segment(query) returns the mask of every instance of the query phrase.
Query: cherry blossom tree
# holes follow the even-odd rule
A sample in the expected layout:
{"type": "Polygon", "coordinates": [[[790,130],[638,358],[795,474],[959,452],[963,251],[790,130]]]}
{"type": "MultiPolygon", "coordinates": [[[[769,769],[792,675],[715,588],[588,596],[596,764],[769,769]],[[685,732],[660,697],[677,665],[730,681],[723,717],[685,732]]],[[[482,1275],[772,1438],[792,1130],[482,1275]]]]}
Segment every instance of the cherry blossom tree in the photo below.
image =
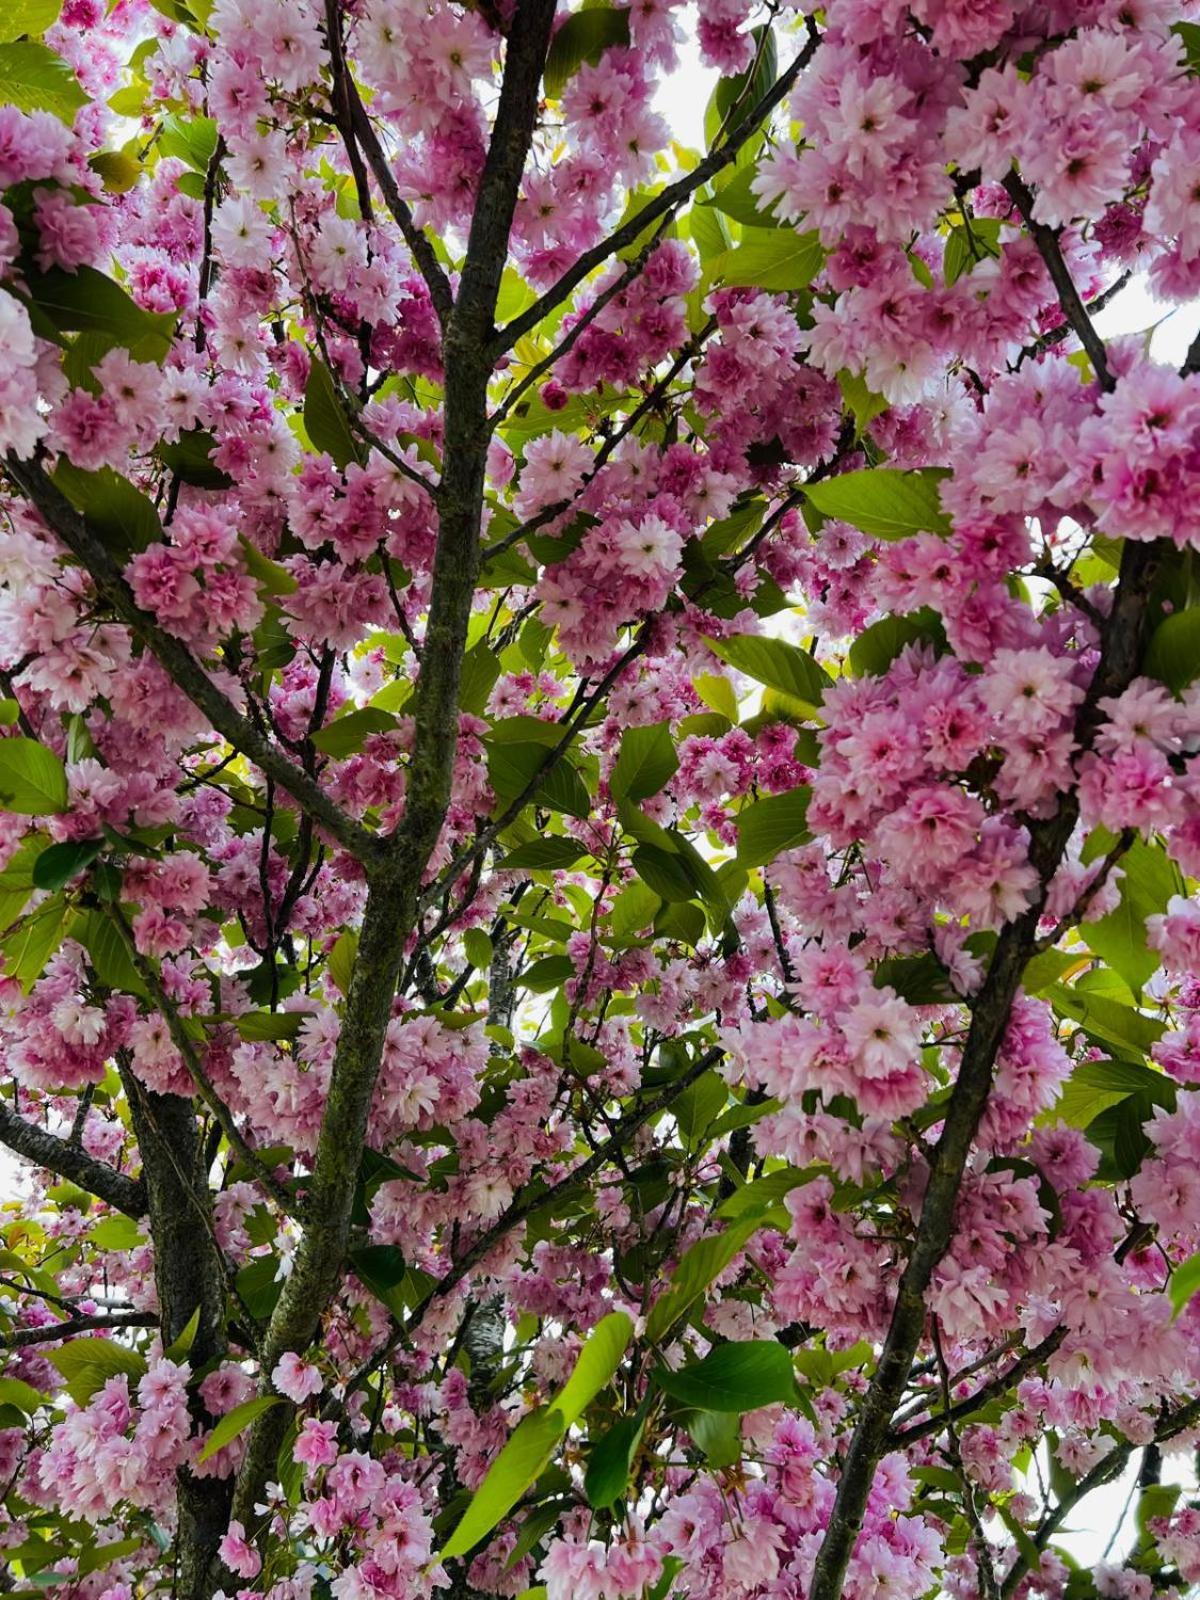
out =
{"type": "Polygon", "coordinates": [[[1200,1434],[1200,600],[1200,339],[1177,370],[1136,337],[1102,340],[1094,316],[1134,278],[1168,306],[1200,294],[1200,25],[1194,0],[835,0],[809,14],[785,0],[473,0],[5,0],[0,9],[0,1118],[7,1202],[0,1214],[0,1532],[9,1592],[87,1600],[265,1594],[276,1600],[669,1600],[1147,1600],[1200,1582],[1200,1508],[1160,1479],[1200,1434]],[[1084,1571],[1055,1542],[1091,1491],[1134,1474],[1138,1534],[1084,1571]],[[716,77],[701,151],[673,140],[658,91],[695,56],[716,77]]]}

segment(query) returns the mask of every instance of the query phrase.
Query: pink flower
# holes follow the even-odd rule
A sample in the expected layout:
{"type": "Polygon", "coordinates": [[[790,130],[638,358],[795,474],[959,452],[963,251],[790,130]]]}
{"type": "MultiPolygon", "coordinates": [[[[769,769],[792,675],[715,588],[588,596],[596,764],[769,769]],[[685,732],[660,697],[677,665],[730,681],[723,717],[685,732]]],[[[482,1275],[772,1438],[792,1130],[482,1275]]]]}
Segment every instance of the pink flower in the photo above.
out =
{"type": "Polygon", "coordinates": [[[262,1568],[262,1561],[257,1551],[246,1541],[244,1525],[234,1519],[218,1546],[218,1554],[223,1563],[239,1576],[248,1579],[255,1578],[262,1568]]]}
{"type": "Polygon", "coordinates": [[[287,1351],[272,1372],[272,1382],[278,1391],[298,1404],[321,1392],[324,1385],[319,1371],[314,1365],[305,1362],[293,1352],[287,1351]]]}

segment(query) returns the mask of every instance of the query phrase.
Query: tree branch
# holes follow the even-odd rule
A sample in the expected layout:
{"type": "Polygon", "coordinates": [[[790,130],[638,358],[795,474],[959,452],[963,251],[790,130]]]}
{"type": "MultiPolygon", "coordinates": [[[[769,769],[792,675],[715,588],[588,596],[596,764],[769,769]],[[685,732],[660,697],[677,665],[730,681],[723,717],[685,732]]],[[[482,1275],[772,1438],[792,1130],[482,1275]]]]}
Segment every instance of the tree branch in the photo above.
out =
{"type": "MultiPolygon", "coordinates": [[[[260,1393],[270,1393],[270,1374],[283,1354],[309,1346],[340,1280],[349,1240],[350,1218],[366,1129],[406,941],[416,925],[418,890],[449,805],[457,745],[461,669],[478,568],[487,443],[486,391],[491,368],[486,348],[507,250],[516,197],[534,125],[555,0],[519,0],[509,39],[500,101],[474,213],[460,293],[445,329],[445,426],[438,538],[414,718],[414,735],[404,815],[386,850],[367,863],[368,896],[307,1196],[307,1223],[293,1266],[266,1331],[260,1371],[260,1393]]],[[[253,1424],[235,1487],[232,1515],[249,1527],[295,1408],[278,1403],[253,1424]]]]}
{"type": "Polygon", "coordinates": [[[796,80],[813,58],[822,38],[809,20],[809,38],[800,53],[772,87],[720,145],[710,152],[689,174],[670,185],[609,236],[584,254],[529,308],[497,331],[490,352],[494,359],[504,353],[560,304],[591,272],[621,250],[633,243],[648,226],[675,210],[710,179],[734,161],[739,150],[774,109],[786,98],[796,80]]]}
{"type": "MultiPolygon", "coordinates": [[[[533,1185],[517,1197],[497,1221],[484,1231],[450,1267],[404,1324],[398,1323],[388,1341],[365,1364],[345,1386],[344,1397],[348,1398],[372,1374],[379,1369],[399,1344],[409,1342],[431,1307],[447,1295],[522,1221],[590,1178],[611,1161],[617,1161],[626,1143],[649,1122],[668,1107],[689,1087],[722,1059],[724,1051],[716,1046],[698,1057],[682,1074],[657,1095],[629,1111],[611,1126],[610,1136],[556,1184],[540,1190],[533,1185]]],[[[333,1415],[337,1408],[333,1407],[322,1415],[333,1415]]]]}
{"type": "Polygon", "coordinates": [[[39,1166],[78,1185],[116,1210],[139,1221],[147,1212],[147,1194],[144,1180],[134,1180],[87,1154],[83,1149],[40,1128],[14,1113],[7,1104],[0,1102],[0,1143],[39,1166]]]}
{"type": "Polygon", "coordinates": [[[1004,181],[1004,186],[1026,225],[1037,247],[1057,292],[1067,324],[1075,332],[1087,354],[1098,379],[1105,389],[1112,389],[1114,382],[1108,366],[1106,348],[1092,322],[1060,250],[1057,231],[1034,218],[1034,196],[1014,169],[1004,181]]]}
{"type": "MultiPolygon", "coordinates": [[[[1043,1517],[1031,1539],[1039,1552],[1044,1550],[1050,1539],[1071,1512],[1095,1489],[1119,1477],[1138,1445],[1127,1440],[1112,1450],[1075,1484],[1071,1492],[1043,1517]]],[[[1163,1443],[1200,1423],[1200,1399],[1195,1399],[1161,1420],[1154,1432],[1154,1443],[1163,1443]]],[[[1029,1570],[1029,1565],[1018,1547],[1013,1566],[1007,1575],[1001,1589],[1002,1600],[1010,1600],[1029,1570]]]]}
{"type": "Polygon", "coordinates": [[[1060,1324],[1039,1344],[1023,1353],[1005,1372],[990,1380],[972,1394],[920,1422],[892,1431],[888,1443],[888,1450],[902,1450],[968,1417],[990,1401],[1009,1392],[1031,1372],[1037,1369],[1058,1349],[1066,1335],[1066,1325],[1060,1324]]]}
{"type": "Polygon", "coordinates": [[[296,1209],[294,1200],[276,1179],[238,1128],[230,1110],[219,1097],[202,1063],[194,1042],[186,1031],[178,1010],[164,988],[157,970],[136,950],[131,931],[117,904],[109,904],[110,917],[126,941],[135,968],[167,1025],[169,1034],[199,1095],[212,1114],[230,1146],[284,1214],[293,1215],[296,1209]]]}
{"type": "Polygon", "coordinates": [[[187,646],[139,607],[115,560],[83,516],[73,507],[37,461],[24,461],[10,453],[6,459],[6,472],[60,540],[91,576],[99,594],[156,658],[183,693],[202,711],[217,732],[273,779],[339,843],[352,855],[366,861],[379,851],[378,841],[332,802],[317,782],[268,740],[216,685],[187,646]]]}
{"type": "MultiPolygon", "coordinates": [[[[887,1447],[893,1417],[926,1324],[925,1293],[953,1235],[955,1206],[970,1150],[991,1091],[994,1066],[1026,963],[1037,947],[1037,927],[1053,877],[1080,816],[1078,793],[1073,789],[1060,795],[1054,815],[1030,825],[1029,859],[1037,874],[1038,888],[1026,912],[1002,928],[982,986],[976,996],[958,1074],[932,1164],[913,1246],[902,1277],[885,1344],[846,1454],[834,1509],[815,1564],[809,1600],[838,1600],[878,1461],[887,1447]]],[[[1075,722],[1077,755],[1090,749],[1100,718],[1098,702],[1123,691],[1137,673],[1145,648],[1148,620],[1147,599],[1162,558],[1161,545],[1126,540],[1112,611],[1102,632],[1100,659],[1075,722]]],[[[1032,195],[1014,173],[1005,185],[1029,227],[1061,299],[1063,311],[1087,351],[1102,387],[1114,387],[1104,346],[1088,318],[1052,230],[1032,220],[1032,195]]]]}
{"type": "Polygon", "coordinates": [[[428,237],[415,221],[410,208],[401,195],[380,141],[348,68],[340,44],[335,54],[331,46],[331,70],[336,98],[341,95],[349,124],[343,131],[344,139],[356,138],[375,179],[386,206],[399,228],[427,287],[440,323],[445,327],[452,313],[453,301],[450,284],[428,237]]]}
{"type": "Polygon", "coordinates": [[[78,1316],[64,1321],[33,1328],[21,1328],[0,1336],[0,1349],[18,1349],[71,1338],[79,1334],[100,1330],[113,1331],[128,1328],[143,1328],[158,1327],[159,1317],[151,1312],[130,1311],[78,1316]]]}

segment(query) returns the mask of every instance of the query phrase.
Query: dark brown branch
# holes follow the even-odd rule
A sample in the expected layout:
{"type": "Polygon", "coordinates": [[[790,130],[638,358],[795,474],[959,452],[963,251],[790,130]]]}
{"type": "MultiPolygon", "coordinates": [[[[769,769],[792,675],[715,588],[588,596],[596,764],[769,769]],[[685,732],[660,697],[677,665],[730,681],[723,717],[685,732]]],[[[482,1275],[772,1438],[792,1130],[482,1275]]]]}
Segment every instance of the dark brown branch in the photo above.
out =
{"type": "Polygon", "coordinates": [[[195,1043],[187,1033],[177,1008],[164,988],[156,969],[137,950],[129,927],[118,906],[109,904],[110,915],[126,944],[135,968],[167,1026],[168,1032],[200,1097],[208,1108],[231,1147],[248,1170],[286,1216],[295,1213],[295,1202],[266,1166],[238,1128],[231,1112],[220,1098],[205,1069],[195,1043]]]}
{"type": "Polygon", "coordinates": [[[887,1448],[902,1450],[967,1418],[990,1401],[1011,1392],[1028,1374],[1036,1370],[1059,1348],[1068,1330],[1061,1323],[1040,1343],[1024,1353],[1007,1369],[970,1395],[929,1417],[891,1433],[887,1448]]]}
{"type": "Polygon", "coordinates": [[[311,776],[279,750],[219,689],[187,646],[139,607],[118,566],[101,539],[55,485],[39,462],[22,460],[10,453],[6,459],[6,472],[52,530],[91,577],[101,597],[157,659],[177,686],[206,716],[214,729],[276,782],[340,844],[359,859],[368,859],[379,850],[375,838],[337,807],[311,776]]]}
{"type": "Polygon", "coordinates": [[[1113,379],[1108,366],[1106,349],[1092,322],[1060,250],[1057,231],[1034,218],[1034,196],[1014,169],[1003,182],[1037,247],[1057,292],[1067,324],[1075,333],[1087,354],[1097,378],[1105,389],[1113,388],[1113,379]]]}
{"type": "Polygon", "coordinates": [[[144,1181],[132,1179],[86,1153],[83,1149],[40,1128],[14,1113],[7,1104],[0,1102],[0,1143],[39,1166],[78,1185],[116,1210],[138,1220],[147,1212],[147,1195],[144,1181]]]}
{"type": "Polygon", "coordinates": [[[335,82],[335,87],[344,94],[349,118],[349,130],[357,140],[375,179],[388,210],[399,227],[427,287],[436,312],[443,327],[449,320],[454,306],[449,282],[427,235],[417,226],[410,208],[401,195],[382,145],[343,58],[341,83],[335,82]]]}
{"type": "Polygon", "coordinates": [[[79,1334],[97,1331],[117,1331],[128,1328],[149,1328],[158,1326],[158,1316],[150,1312],[129,1311],[79,1316],[40,1327],[17,1329],[0,1336],[0,1349],[18,1349],[72,1338],[79,1334]]]}
{"type": "MultiPolygon", "coordinates": [[[[218,1363],[226,1353],[226,1267],[217,1243],[202,1140],[191,1100],[151,1092],[136,1077],[120,1052],[117,1063],[142,1161],[147,1189],[162,1342],[168,1347],[193,1323],[194,1333],[187,1357],[195,1371],[218,1363]]],[[[175,1594],[179,1600],[209,1600],[209,1575],[219,1541],[228,1525],[231,1486],[227,1480],[195,1477],[186,1465],[176,1473],[178,1518],[175,1594]]],[[[213,1424],[197,1389],[189,1397],[189,1409],[197,1426],[213,1424]]]]}
{"type": "Polygon", "coordinates": [[[809,38],[799,55],[724,141],[708,154],[692,171],[648,202],[639,212],[577,260],[532,306],[497,331],[490,353],[497,358],[540,323],[546,315],[565,300],[579,283],[615,254],[635,242],[646,228],[680,207],[696,191],[736,159],[737,153],[775,108],[785,99],[802,71],[809,65],[822,39],[810,22],[809,38]]]}

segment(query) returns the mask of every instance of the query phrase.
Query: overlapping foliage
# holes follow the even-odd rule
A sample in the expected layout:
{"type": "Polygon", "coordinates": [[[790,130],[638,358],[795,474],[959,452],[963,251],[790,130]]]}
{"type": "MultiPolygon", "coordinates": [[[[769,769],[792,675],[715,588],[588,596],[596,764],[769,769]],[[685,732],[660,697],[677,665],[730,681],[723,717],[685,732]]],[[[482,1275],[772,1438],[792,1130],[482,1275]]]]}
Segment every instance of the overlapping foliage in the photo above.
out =
{"type": "Polygon", "coordinates": [[[1200,26],[1168,0],[834,0],[814,14],[741,0],[564,7],[551,0],[9,0],[0,13],[0,961],[1,1141],[25,1163],[0,1219],[0,1535],[13,1591],[116,1600],[159,1592],[412,1600],[438,1592],[548,1600],[914,1600],[927,1594],[1144,1599],[1200,1580],[1200,1514],[1158,1477],[1200,1429],[1200,907],[1199,347],[1174,372],[1134,337],[1104,345],[1091,318],[1134,276],[1170,303],[1200,290],[1200,26]],[[1138,1460],[1137,1543],[1082,1571],[1055,1544],[1078,1504],[1138,1460]],[[686,50],[719,73],[700,152],[674,142],[654,98],[686,50]]]}

